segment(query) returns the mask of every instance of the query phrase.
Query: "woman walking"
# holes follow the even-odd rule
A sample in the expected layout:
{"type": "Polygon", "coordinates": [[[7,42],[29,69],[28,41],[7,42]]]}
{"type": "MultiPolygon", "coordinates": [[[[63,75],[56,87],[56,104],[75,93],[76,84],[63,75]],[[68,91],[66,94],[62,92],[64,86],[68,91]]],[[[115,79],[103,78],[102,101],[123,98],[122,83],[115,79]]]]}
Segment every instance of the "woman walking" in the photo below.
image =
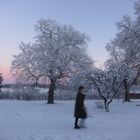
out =
{"type": "Polygon", "coordinates": [[[84,122],[87,117],[86,109],[84,105],[85,96],[84,91],[84,87],[83,86],[79,86],[77,96],[76,95],[75,108],[74,115],[75,119],[74,128],[76,129],[80,129],[80,127],[85,127],[84,124],[84,122]],[[79,119],[81,119],[81,123],[82,123],[79,127],[78,123],[79,119]]]}

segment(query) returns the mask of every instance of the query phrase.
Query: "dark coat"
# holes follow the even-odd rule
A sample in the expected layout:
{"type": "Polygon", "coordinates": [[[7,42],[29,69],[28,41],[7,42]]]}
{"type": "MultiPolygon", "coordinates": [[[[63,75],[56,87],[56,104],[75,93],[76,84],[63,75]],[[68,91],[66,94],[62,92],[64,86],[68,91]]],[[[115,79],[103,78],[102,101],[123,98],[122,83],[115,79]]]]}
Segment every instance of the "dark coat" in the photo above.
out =
{"type": "Polygon", "coordinates": [[[75,106],[74,116],[77,118],[81,118],[85,119],[87,116],[86,110],[84,105],[85,95],[80,92],[78,92],[76,97],[75,106]]]}

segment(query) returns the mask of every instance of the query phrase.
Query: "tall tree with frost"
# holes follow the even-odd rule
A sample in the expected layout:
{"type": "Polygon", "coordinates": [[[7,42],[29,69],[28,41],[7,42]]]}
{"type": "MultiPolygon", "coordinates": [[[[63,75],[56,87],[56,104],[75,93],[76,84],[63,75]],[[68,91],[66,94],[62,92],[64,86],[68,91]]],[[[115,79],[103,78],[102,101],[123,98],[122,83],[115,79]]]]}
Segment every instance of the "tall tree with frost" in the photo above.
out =
{"type": "Polygon", "coordinates": [[[125,80],[124,82],[125,92],[125,101],[130,101],[128,94],[128,92],[131,86],[135,84],[137,80],[140,76],[140,0],[138,0],[135,4],[135,10],[136,18],[132,20],[130,17],[126,16],[123,17],[122,21],[117,24],[119,30],[120,30],[118,34],[116,36],[114,40],[110,42],[107,46],[107,50],[109,51],[111,58],[109,59],[113,59],[117,62],[118,61],[122,63],[124,63],[132,70],[137,72],[134,75],[133,82],[129,83],[129,80],[125,80]]]}
{"type": "Polygon", "coordinates": [[[58,24],[55,20],[47,19],[49,20],[41,19],[37,24],[35,27],[37,34],[35,38],[35,42],[31,44],[21,43],[20,46],[20,52],[19,54],[14,56],[14,58],[12,62],[12,71],[17,74],[18,79],[21,79],[25,81],[31,81],[37,83],[41,77],[46,76],[48,79],[50,83],[48,94],[48,103],[50,104],[54,103],[54,92],[56,87],[56,83],[60,81],[58,80],[64,81],[69,79],[73,74],[79,72],[81,67],[86,67],[85,63],[88,65],[91,61],[86,52],[86,50],[88,38],[85,34],[75,30],[72,26],[66,25],[62,25],[58,24]]]}

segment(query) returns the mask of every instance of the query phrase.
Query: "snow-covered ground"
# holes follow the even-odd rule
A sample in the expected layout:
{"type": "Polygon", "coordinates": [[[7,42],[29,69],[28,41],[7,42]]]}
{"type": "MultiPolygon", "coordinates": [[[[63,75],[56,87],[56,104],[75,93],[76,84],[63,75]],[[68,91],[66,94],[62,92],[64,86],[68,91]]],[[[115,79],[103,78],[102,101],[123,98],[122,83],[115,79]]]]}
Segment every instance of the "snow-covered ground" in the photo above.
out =
{"type": "Polygon", "coordinates": [[[0,140],[140,140],[140,106],[135,106],[140,104],[140,100],[132,101],[134,102],[122,104],[121,102],[114,101],[111,106],[111,112],[107,113],[102,110],[95,108],[95,101],[86,101],[85,103],[88,109],[89,117],[86,121],[86,126],[88,127],[78,130],[73,129],[74,121],[73,115],[74,101],[56,101],[56,103],[52,105],[48,105],[45,101],[30,101],[32,102],[24,101],[4,101],[0,100],[0,140]]]}

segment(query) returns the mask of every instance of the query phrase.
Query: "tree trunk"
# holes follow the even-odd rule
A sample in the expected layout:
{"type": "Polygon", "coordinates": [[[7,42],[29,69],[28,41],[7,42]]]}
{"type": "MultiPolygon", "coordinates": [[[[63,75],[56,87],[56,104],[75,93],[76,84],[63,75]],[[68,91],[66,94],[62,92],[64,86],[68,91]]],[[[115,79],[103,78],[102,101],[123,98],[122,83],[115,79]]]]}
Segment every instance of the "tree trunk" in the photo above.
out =
{"type": "Polygon", "coordinates": [[[105,111],[108,112],[110,112],[109,106],[109,102],[106,101],[108,100],[104,100],[105,111]]]}
{"type": "Polygon", "coordinates": [[[126,89],[125,94],[125,102],[130,102],[130,99],[128,91],[126,89]]]}
{"type": "Polygon", "coordinates": [[[123,101],[127,102],[130,102],[129,92],[128,88],[127,81],[128,80],[124,79],[124,83],[125,91],[125,100],[123,101]]]}
{"type": "Polygon", "coordinates": [[[2,88],[2,84],[0,82],[0,93],[2,90],[1,91],[2,88]]]}
{"type": "Polygon", "coordinates": [[[54,102],[54,94],[56,81],[53,79],[51,79],[51,82],[48,93],[48,104],[53,104],[54,102]]]}

